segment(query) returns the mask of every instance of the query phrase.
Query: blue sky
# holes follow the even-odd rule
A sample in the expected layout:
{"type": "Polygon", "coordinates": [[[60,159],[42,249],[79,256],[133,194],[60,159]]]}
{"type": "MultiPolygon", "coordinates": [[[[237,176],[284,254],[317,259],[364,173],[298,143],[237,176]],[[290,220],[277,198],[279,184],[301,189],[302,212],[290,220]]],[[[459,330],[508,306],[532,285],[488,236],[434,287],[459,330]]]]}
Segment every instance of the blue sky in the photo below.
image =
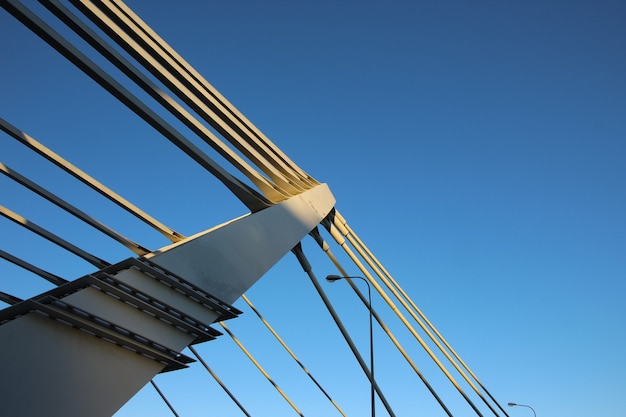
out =
{"type": "MultiPolygon", "coordinates": [[[[131,7],[304,170],[331,187],[343,216],[503,406],[509,401],[533,405],[538,416],[579,417],[593,415],[626,416],[622,402],[624,383],[626,228],[626,163],[626,6],[620,1],[474,2],[267,2],[127,1],[131,7]]],[[[213,180],[3,10],[0,14],[0,116],[24,130],[175,229],[189,235],[245,213],[246,209],[213,180]]],[[[289,254],[251,290],[248,295],[350,416],[368,414],[368,383],[357,368],[307,278],[289,254]]],[[[2,162],[57,190],[142,243],[155,249],[167,243],[3,137],[0,143],[2,162]]],[[[229,324],[307,415],[333,415],[311,385],[283,355],[246,306],[238,303],[245,315],[229,324]]],[[[270,385],[257,376],[226,334],[199,349],[255,416],[292,415],[270,385]]],[[[445,415],[378,330],[376,373],[397,415],[445,415]]],[[[182,415],[238,415],[234,407],[200,366],[155,378],[182,415]]],[[[2,204],[78,240],[102,258],[115,261],[132,255],[73,222],[0,177],[2,204]]],[[[0,219],[1,246],[70,279],[92,269],[0,219]]],[[[360,345],[367,355],[367,315],[343,282],[323,285],[360,345]]],[[[26,298],[48,287],[4,261],[0,265],[0,289],[26,298]]],[[[401,339],[459,416],[471,413],[412,341],[401,339]]],[[[120,411],[118,416],[168,416],[169,412],[148,386],[120,411]]],[[[308,240],[303,243],[319,278],[335,271],[308,240]]],[[[529,415],[530,409],[505,409],[511,417],[529,415]]]]}

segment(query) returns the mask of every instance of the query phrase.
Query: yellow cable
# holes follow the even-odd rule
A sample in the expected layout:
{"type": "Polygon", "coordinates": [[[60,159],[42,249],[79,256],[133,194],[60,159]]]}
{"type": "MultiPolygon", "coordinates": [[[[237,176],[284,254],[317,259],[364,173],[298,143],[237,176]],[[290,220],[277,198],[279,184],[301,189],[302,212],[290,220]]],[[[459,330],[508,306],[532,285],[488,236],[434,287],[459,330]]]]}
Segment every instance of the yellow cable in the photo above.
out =
{"type": "Polygon", "coordinates": [[[274,387],[281,395],[287,402],[296,412],[300,416],[305,417],[300,411],[286,395],[282,390],[272,379],[269,375],[255,359],[224,323],[225,322],[218,322],[221,326],[229,335],[233,340],[240,348],[244,353],[253,363],[257,368],[274,387]]]}
{"type": "Polygon", "coordinates": [[[346,417],[346,415],[329,395],[321,386],[313,376],[308,370],[301,362],[283,340],[272,327],[259,312],[251,302],[244,293],[242,296],[243,299],[268,329],[296,362],[301,368],[313,381],[316,385],[335,407],[341,414],[342,416],[346,417]]]}

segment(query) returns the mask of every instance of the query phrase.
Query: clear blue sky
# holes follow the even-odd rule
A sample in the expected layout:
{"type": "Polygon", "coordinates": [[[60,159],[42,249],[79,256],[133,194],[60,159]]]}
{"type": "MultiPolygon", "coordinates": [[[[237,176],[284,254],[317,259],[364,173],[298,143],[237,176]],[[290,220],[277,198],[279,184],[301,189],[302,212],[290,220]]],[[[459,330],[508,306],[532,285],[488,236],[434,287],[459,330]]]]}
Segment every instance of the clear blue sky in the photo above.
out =
{"type": "MultiPolygon", "coordinates": [[[[510,401],[532,405],[540,417],[626,416],[623,399],[625,384],[626,304],[626,5],[623,1],[443,2],[390,1],[300,2],[272,1],[237,1],[127,1],[130,6],[303,169],[332,188],[340,212],[503,406],[510,401]]],[[[0,116],[40,140],[173,228],[189,235],[246,212],[224,189],[5,12],[0,9],[0,116]]],[[[355,365],[310,283],[290,254],[249,291],[252,300],[350,416],[368,415],[368,384],[355,365]]],[[[273,342],[244,303],[236,303],[246,314],[229,325],[307,416],[334,415],[322,397],[273,342]]],[[[254,371],[227,335],[198,348],[254,416],[295,415],[254,371]]],[[[69,199],[100,212],[103,220],[153,249],[166,244],[66,178],[1,136],[0,161],[54,188],[69,191],[69,199]]],[[[445,415],[378,330],[376,374],[398,416],[445,415]]],[[[240,415],[198,363],[189,369],[155,378],[182,416],[240,415]]],[[[69,218],[39,204],[4,178],[0,178],[0,203],[31,218],[55,216],[50,225],[111,262],[132,255],[74,225],[69,218]]],[[[0,219],[1,246],[70,279],[93,269],[34,240],[4,219],[0,219]]],[[[324,286],[367,355],[367,312],[355,302],[345,282],[324,286]]],[[[0,261],[0,289],[25,298],[47,288],[36,279],[0,261]]],[[[404,340],[420,366],[459,416],[473,415],[420,351],[416,343],[404,340]]],[[[169,412],[148,386],[120,411],[117,416],[168,416],[169,412]]],[[[308,241],[304,242],[319,277],[335,272],[308,241]]],[[[529,409],[505,408],[511,417],[531,416],[529,409]]]]}

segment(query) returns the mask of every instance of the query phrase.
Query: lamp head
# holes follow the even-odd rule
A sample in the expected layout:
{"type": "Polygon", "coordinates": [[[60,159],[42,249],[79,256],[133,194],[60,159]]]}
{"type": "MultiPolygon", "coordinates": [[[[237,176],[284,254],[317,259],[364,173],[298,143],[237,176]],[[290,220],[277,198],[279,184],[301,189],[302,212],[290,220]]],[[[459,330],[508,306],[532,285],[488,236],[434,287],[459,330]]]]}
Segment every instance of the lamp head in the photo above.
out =
{"type": "Polygon", "coordinates": [[[508,406],[512,407],[518,405],[516,403],[510,402],[509,401],[508,406]]]}
{"type": "Polygon", "coordinates": [[[335,281],[343,279],[343,277],[336,275],[328,275],[326,278],[327,281],[330,282],[335,282],[335,281]]]}

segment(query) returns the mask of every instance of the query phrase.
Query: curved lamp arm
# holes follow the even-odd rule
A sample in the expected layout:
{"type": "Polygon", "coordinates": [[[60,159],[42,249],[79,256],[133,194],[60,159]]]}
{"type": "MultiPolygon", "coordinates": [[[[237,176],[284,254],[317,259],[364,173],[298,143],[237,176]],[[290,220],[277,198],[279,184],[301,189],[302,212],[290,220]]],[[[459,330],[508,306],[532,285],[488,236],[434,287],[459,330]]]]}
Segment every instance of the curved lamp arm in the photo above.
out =
{"type": "Polygon", "coordinates": [[[509,401],[508,406],[512,407],[517,406],[526,407],[531,409],[533,413],[534,417],[536,417],[536,413],[534,409],[530,406],[529,405],[519,404],[511,402],[510,403],[509,401]]]}

